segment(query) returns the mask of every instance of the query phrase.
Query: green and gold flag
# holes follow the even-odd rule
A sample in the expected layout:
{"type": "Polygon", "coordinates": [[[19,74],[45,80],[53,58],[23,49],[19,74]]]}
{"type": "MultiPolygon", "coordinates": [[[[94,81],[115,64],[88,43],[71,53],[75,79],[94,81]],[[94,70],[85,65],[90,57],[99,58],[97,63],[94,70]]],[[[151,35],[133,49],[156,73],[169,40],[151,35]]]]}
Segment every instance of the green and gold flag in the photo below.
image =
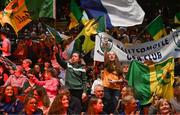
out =
{"type": "Polygon", "coordinates": [[[154,19],[147,27],[147,30],[151,36],[152,36],[154,40],[158,40],[158,39],[162,38],[162,37],[167,35],[166,32],[163,22],[162,16],[159,15],[159,16],[154,19]]]}
{"type": "Polygon", "coordinates": [[[55,0],[12,0],[6,7],[1,13],[0,11],[0,21],[2,26],[4,26],[6,23],[12,26],[16,33],[20,30],[30,22],[35,19],[46,17],[47,18],[55,18],[55,0]]]}
{"type": "Polygon", "coordinates": [[[170,58],[166,60],[165,61],[150,65],[146,65],[136,60],[133,60],[130,65],[127,77],[128,83],[128,85],[133,87],[135,91],[135,95],[138,100],[140,100],[140,101],[142,105],[146,105],[152,102],[152,98],[155,94],[168,99],[169,101],[173,96],[173,91],[174,73],[174,59],[172,58],[170,58]]]}
{"type": "Polygon", "coordinates": [[[67,51],[70,56],[74,51],[78,51],[84,54],[86,54],[91,51],[94,47],[95,45],[95,41],[91,39],[91,36],[97,34],[99,32],[104,32],[106,28],[105,19],[104,17],[98,17],[100,18],[88,20],[84,25],[84,27],[81,31],[77,36],[75,39],[70,45],[67,51]]]}

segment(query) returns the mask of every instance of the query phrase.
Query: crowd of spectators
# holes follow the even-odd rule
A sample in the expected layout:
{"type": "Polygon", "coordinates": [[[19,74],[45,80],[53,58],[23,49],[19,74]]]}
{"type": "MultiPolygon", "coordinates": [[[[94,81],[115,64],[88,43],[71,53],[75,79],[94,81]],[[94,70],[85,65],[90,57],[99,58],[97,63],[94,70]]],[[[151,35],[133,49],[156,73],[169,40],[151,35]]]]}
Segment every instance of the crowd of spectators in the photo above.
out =
{"type": "MultiPolygon", "coordinates": [[[[89,115],[100,114],[127,114],[125,115],[134,114],[180,114],[180,80],[178,76],[180,76],[179,69],[179,59],[177,59],[175,69],[174,96],[170,102],[164,98],[154,94],[153,100],[148,106],[142,106],[140,101],[135,98],[134,92],[132,87],[129,87],[126,78],[129,66],[129,63],[120,63],[115,52],[106,52],[105,49],[104,63],[100,62],[93,62],[92,56],[82,57],[81,52],[75,50],[70,56],[64,51],[70,42],[75,38],[82,28],[81,27],[70,30],[58,30],[63,34],[70,36],[69,39],[63,39],[59,45],[51,34],[47,31],[45,25],[40,21],[33,21],[20,31],[18,37],[12,32],[13,31],[9,26],[5,26],[6,30],[0,32],[2,40],[7,38],[11,41],[2,42],[2,47],[1,49],[3,58],[0,58],[0,114],[17,114],[30,115],[62,114],[66,115],[75,114],[89,115]],[[7,46],[10,42],[12,46],[7,46]],[[11,50],[7,49],[11,47],[11,50]],[[3,53],[8,52],[10,53],[3,53]]],[[[125,45],[137,44],[153,40],[151,36],[147,32],[143,30],[144,26],[127,27],[116,27],[106,31],[107,33],[111,35],[116,39],[121,41],[125,45]]],[[[168,33],[170,33],[171,27],[166,27],[168,33]]],[[[66,19],[66,15],[64,15],[60,18],[66,19]]],[[[145,18],[145,23],[147,23],[145,18]]]]}

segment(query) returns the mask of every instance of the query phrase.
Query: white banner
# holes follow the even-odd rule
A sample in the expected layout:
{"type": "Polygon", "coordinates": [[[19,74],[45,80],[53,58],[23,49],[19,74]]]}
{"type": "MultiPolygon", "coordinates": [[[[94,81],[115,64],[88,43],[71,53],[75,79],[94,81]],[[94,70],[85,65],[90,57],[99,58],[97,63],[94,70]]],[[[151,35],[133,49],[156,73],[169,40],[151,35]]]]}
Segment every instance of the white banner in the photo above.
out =
{"type": "Polygon", "coordinates": [[[108,47],[108,51],[114,51],[117,55],[120,61],[130,61],[135,59],[140,61],[151,60],[155,62],[163,61],[169,57],[173,57],[175,58],[180,57],[180,30],[178,30],[161,39],[157,41],[154,41],[143,43],[136,45],[131,45],[127,47],[124,45],[119,41],[115,39],[111,36],[106,33],[99,33],[96,37],[95,45],[94,58],[95,61],[99,61],[103,62],[104,60],[104,50],[103,52],[104,46],[108,47]]]}

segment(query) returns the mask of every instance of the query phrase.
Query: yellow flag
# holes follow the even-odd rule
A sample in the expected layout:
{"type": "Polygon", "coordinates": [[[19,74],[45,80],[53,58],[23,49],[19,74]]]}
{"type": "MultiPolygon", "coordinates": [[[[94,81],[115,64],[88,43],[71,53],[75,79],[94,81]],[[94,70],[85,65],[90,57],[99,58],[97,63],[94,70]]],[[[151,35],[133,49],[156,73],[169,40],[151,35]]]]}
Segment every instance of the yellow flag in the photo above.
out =
{"type": "Polygon", "coordinates": [[[85,34],[88,36],[90,36],[97,33],[98,24],[95,22],[95,19],[92,19],[90,20],[85,23],[85,28],[84,26],[85,30],[85,34]]]}
{"type": "Polygon", "coordinates": [[[27,8],[25,4],[25,0],[13,0],[15,1],[11,1],[6,7],[2,13],[0,17],[1,21],[1,25],[4,26],[6,23],[11,25],[15,31],[16,33],[16,35],[19,30],[20,30],[26,25],[30,22],[32,21],[29,13],[28,12],[27,8]]]}

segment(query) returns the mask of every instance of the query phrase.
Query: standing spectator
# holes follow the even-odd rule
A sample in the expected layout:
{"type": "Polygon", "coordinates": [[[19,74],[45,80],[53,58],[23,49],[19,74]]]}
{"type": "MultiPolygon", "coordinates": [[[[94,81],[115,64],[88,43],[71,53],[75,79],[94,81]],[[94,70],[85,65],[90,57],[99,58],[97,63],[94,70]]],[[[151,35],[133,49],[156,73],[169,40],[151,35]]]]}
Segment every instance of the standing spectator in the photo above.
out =
{"type": "Polygon", "coordinates": [[[14,90],[12,86],[8,85],[4,88],[4,90],[2,96],[0,99],[0,114],[6,115],[7,114],[17,114],[23,109],[23,105],[20,101],[20,100],[15,97],[14,90]]]}
{"type": "Polygon", "coordinates": [[[120,63],[116,54],[114,53],[116,52],[109,51],[111,52],[106,52],[105,50],[105,52],[104,61],[105,59],[104,64],[105,64],[103,73],[102,80],[104,88],[105,93],[104,91],[105,96],[110,102],[110,99],[113,103],[111,112],[113,113],[117,104],[120,93],[120,90],[123,82],[122,69],[120,65],[120,63]]]}
{"type": "Polygon", "coordinates": [[[69,62],[65,62],[65,61],[61,59],[60,54],[59,56],[57,47],[53,49],[55,50],[54,51],[56,55],[56,58],[59,64],[65,69],[66,69],[65,86],[67,86],[69,88],[71,95],[76,97],[80,99],[81,100],[83,100],[88,97],[87,96],[86,92],[87,88],[86,89],[87,80],[86,71],[81,63],[81,57],[79,52],[75,52],[73,53],[69,62]]]}
{"type": "Polygon", "coordinates": [[[7,34],[4,29],[1,29],[0,33],[1,35],[2,43],[2,47],[0,47],[0,49],[2,52],[2,56],[3,56],[11,60],[12,59],[11,54],[11,44],[10,40],[6,37],[6,33],[7,34]]]}

